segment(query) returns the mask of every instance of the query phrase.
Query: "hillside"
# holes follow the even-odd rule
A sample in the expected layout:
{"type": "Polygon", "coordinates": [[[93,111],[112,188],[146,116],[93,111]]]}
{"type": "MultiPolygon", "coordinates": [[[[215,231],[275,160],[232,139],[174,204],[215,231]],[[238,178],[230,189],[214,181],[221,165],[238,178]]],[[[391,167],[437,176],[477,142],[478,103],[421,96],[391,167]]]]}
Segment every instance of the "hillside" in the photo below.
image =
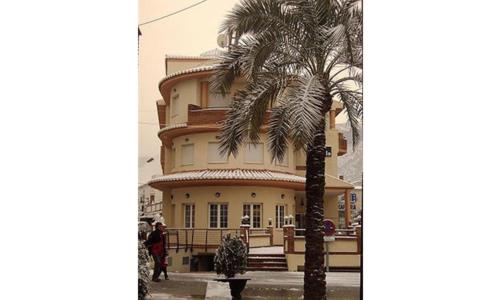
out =
{"type": "Polygon", "coordinates": [[[353,151],[352,144],[352,136],[350,127],[348,123],[336,124],[337,130],[343,134],[347,141],[348,145],[348,150],[346,154],[342,156],[338,157],[338,176],[344,176],[344,180],[345,180],[356,185],[361,181],[363,169],[363,135],[361,131],[360,136],[360,141],[356,146],[355,151],[353,151]]]}

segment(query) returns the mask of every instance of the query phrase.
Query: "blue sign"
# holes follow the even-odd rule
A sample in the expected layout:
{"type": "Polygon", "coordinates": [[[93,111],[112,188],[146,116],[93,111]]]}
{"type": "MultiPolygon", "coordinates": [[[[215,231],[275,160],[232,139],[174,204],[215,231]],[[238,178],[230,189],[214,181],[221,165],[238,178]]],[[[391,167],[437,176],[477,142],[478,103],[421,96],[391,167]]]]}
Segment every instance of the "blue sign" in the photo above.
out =
{"type": "Polygon", "coordinates": [[[351,193],[351,203],[355,203],[356,201],[356,194],[355,193],[351,193]]]}

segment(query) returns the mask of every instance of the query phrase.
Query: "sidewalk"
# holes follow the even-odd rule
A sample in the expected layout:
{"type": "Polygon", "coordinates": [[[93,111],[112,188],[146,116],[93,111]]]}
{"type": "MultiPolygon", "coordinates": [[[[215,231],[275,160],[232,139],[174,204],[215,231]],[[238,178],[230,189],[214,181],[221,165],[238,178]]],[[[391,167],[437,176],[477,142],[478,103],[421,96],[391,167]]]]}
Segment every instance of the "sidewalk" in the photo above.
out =
{"type": "MultiPolygon", "coordinates": [[[[170,280],[157,283],[152,282],[150,286],[153,300],[182,299],[215,299],[212,295],[219,295],[228,294],[228,286],[224,292],[224,286],[219,284],[215,284],[213,279],[217,278],[215,273],[199,272],[194,273],[169,273],[170,280]],[[211,290],[207,293],[207,288],[208,282],[211,290]]],[[[240,277],[250,278],[245,289],[242,294],[243,298],[248,300],[259,299],[302,299],[303,283],[303,272],[264,272],[256,271],[254,272],[248,272],[240,277]]],[[[359,290],[360,274],[348,272],[327,273],[327,295],[328,299],[344,300],[350,300],[359,299],[359,290]]],[[[221,295],[217,299],[224,299],[221,295]]]]}

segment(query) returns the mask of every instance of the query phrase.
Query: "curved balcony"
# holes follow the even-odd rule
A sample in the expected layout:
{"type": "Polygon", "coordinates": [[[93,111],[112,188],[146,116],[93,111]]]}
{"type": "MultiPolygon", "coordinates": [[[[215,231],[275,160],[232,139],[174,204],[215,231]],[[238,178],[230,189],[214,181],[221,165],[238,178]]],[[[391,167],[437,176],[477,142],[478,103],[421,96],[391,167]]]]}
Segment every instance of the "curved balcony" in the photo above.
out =
{"type": "Polygon", "coordinates": [[[172,124],[163,127],[158,133],[159,138],[163,141],[166,146],[171,145],[172,139],[179,136],[193,133],[212,132],[218,131],[225,117],[228,108],[209,108],[203,109],[199,106],[190,104],[188,107],[188,120],[186,123],[172,124]]]}
{"type": "MultiPolygon", "coordinates": [[[[198,105],[188,104],[188,115],[186,123],[172,124],[163,127],[158,133],[159,138],[163,141],[166,146],[171,145],[172,139],[179,136],[193,133],[214,132],[220,130],[222,124],[226,118],[226,114],[229,108],[202,108],[198,105]]],[[[265,118],[265,123],[268,120],[270,112],[267,112],[265,118]]],[[[265,131],[267,127],[263,126],[262,130],[265,131]]]]}

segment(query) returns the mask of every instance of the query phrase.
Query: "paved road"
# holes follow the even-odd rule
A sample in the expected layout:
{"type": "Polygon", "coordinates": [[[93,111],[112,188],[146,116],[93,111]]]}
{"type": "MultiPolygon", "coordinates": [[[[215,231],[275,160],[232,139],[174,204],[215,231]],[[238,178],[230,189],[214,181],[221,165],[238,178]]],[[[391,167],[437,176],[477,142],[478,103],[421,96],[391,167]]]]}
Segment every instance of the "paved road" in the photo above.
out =
{"type": "MultiPolygon", "coordinates": [[[[241,277],[250,278],[242,295],[244,299],[252,300],[255,299],[301,299],[303,282],[303,272],[268,272],[254,271],[246,273],[241,277]]],[[[212,282],[217,276],[212,272],[197,272],[195,273],[169,273],[170,281],[163,281],[159,283],[151,283],[151,290],[154,300],[175,299],[204,299],[207,286],[207,282],[212,282]]],[[[328,299],[345,300],[352,300],[359,299],[360,273],[345,272],[339,273],[334,273],[327,273],[327,279],[328,299]]]]}
{"type": "MultiPolygon", "coordinates": [[[[240,277],[251,278],[247,285],[274,285],[297,286],[303,286],[303,272],[274,272],[250,271],[240,277]]],[[[359,287],[360,283],[360,273],[356,272],[328,272],[326,279],[328,287],[359,287]]],[[[174,280],[187,281],[211,281],[217,276],[212,272],[195,272],[191,273],[169,273],[170,278],[174,280]]]]}

